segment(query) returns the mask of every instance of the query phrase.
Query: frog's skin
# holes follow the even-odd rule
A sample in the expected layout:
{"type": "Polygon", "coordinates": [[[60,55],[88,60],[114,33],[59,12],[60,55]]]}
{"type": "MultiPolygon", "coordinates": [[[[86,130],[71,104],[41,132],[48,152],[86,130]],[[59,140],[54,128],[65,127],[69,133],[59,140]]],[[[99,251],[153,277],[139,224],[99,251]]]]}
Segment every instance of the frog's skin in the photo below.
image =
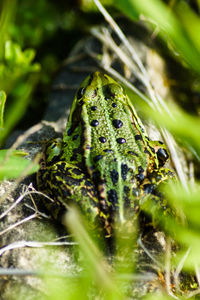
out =
{"type": "Polygon", "coordinates": [[[50,205],[55,217],[61,211],[56,207],[62,208],[74,203],[78,204],[82,211],[92,220],[100,219],[108,236],[112,233],[113,220],[121,223],[133,217],[138,207],[138,200],[148,194],[153,194],[159,184],[165,181],[173,173],[169,170],[162,168],[169,156],[165,145],[158,141],[150,141],[142,124],[130,100],[118,83],[107,75],[99,72],[95,72],[86,78],[76,93],[71,109],[63,140],[57,139],[47,143],[38,177],[39,188],[47,193],[55,201],[50,205]]]}

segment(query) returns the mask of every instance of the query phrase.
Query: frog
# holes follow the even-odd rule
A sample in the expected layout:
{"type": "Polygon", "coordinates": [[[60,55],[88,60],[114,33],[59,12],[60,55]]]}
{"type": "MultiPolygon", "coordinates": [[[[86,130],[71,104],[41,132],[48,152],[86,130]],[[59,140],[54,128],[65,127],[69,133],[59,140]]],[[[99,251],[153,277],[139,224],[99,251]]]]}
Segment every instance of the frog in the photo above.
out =
{"type": "Polygon", "coordinates": [[[112,236],[114,224],[122,224],[135,218],[139,209],[140,200],[149,195],[154,195],[161,183],[167,182],[168,178],[173,176],[173,171],[163,167],[170,156],[166,146],[163,142],[150,140],[142,123],[136,112],[133,102],[128,96],[120,84],[105,73],[97,71],[88,76],[82,83],[76,92],[71,108],[63,137],[48,141],[45,146],[40,164],[40,169],[37,175],[38,188],[44,192],[52,199],[48,206],[55,219],[59,219],[63,212],[72,205],[76,205],[86,215],[90,222],[102,226],[105,236],[112,236]]]}

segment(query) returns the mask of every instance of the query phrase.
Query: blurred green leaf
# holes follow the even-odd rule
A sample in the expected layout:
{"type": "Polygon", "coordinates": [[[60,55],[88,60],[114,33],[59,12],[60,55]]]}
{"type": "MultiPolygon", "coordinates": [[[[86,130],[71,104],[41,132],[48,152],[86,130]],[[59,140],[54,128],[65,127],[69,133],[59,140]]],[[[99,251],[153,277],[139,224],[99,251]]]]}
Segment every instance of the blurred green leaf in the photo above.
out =
{"type": "Polygon", "coordinates": [[[184,188],[179,184],[178,183],[174,185],[169,185],[166,190],[167,195],[173,206],[174,204],[172,199],[176,199],[176,207],[179,207],[179,209],[183,210],[184,214],[189,222],[195,226],[198,226],[200,229],[200,220],[199,216],[200,206],[200,185],[197,184],[188,186],[188,192],[186,192],[184,188]]]}
{"type": "Polygon", "coordinates": [[[20,119],[24,114],[31,98],[31,94],[36,83],[39,77],[35,76],[30,76],[26,82],[20,84],[15,91],[14,98],[17,100],[7,109],[7,113],[5,119],[5,127],[4,131],[2,131],[0,138],[0,146],[10,132],[14,127],[15,125],[20,119]]]}
{"type": "MultiPolygon", "coordinates": [[[[80,3],[81,9],[86,12],[98,11],[98,9],[96,5],[93,0],[81,0],[80,3]]],[[[102,0],[100,1],[102,5],[106,7],[111,5],[112,3],[113,5],[114,0],[102,0]]]]}
{"type": "Polygon", "coordinates": [[[4,91],[0,91],[0,131],[3,127],[4,122],[3,119],[4,115],[4,111],[6,99],[6,95],[4,91]]]}
{"type": "Polygon", "coordinates": [[[3,62],[0,62],[0,80],[1,88],[5,90],[6,93],[12,93],[15,91],[15,87],[19,86],[23,77],[25,82],[25,78],[29,73],[36,72],[36,73],[40,71],[40,66],[38,63],[34,63],[32,62],[35,56],[35,51],[32,49],[27,49],[23,51],[21,49],[19,45],[15,43],[8,39],[5,43],[5,49],[4,58],[3,62]]]}
{"type": "Polygon", "coordinates": [[[106,296],[106,299],[122,299],[122,296],[118,287],[114,282],[108,271],[109,268],[106,262],[103,258],[103,256],[90,237],[87,232],[81,221],[79,214],[75,208],[69,208],[66,217],[66,224],[67,226],[73,234],[78,243],[81,250],[84,256],[84,262],[87,267],[88,275],[91,276],[91,281],[94,280],[96,285],[99,287],[106,296]]]}
{"type": "MultiPolygon", "coordinates": [[[[13,66],[16,67],[16,65],[20,65],[21,66],[23,71],[26,70],[22,68],[29,66],[34,58],[35,56],[35,51],[32,49],[27,49],[23,51],[21,49],[19,45],[15,43],[14,44],[11,40],[7,40],[5,44],[5,60],[8,65],[8,66],[13,67],[13,66]]],[[[33,64],[33,65],[29,71],[38,71],[39,69],[39,65],[37,64],[33,64]]]]}
{"type": "Polygon", "coordinates": [[[175,11],[179,18],[183,27],[188,34],[193,43],[193,44],[200,53],[200,39],[198,38],[200,31],[200,17],[195,13],[194,12],[185,1],[179,1],[175,7],[175,11]]]}
{"type": "Polygon", "coordinates": [[[163,185],[163,192],[165,196],[165,205],[167,209],[163,210],[161,206],[159,209],[158,203],[151,198],[151,197],[143,204],[142,209],[148,214],[152,214],[153,217],[161,227],[165,229],[165,230],[178,244],[180,248],[176,258],[176,264],[178,263],[178,259],[182,259],[181,258],[190,247],[190,254],[185,262],[184,267],[192,271],[194,270],[194,264],[200,264],[200,255],[199,257],[200,242],[199,234],[200,228],[200,220],[199,216],[200,206],[200,184],[192,185],[188,185],[188,191],[185,190],[182,185],[178,182],[175,183],[173,182],[163,185]]]}
{"type": "Polygon", "coordinates": [[[16,8],[16,0],[2,0],[0,8],[1,9],[0,14],[0,34],[1,38],[0,47],[0,62],[3,58],[4,54],[4,44],[6,40],[8,37],[9,26],[14,17],[16,8]]]}
{"type": "Polygon", "coordinates": [[[0,150],[0,180],[11,179],[17,178],[25,172],[27,174],[23,174],[26,175],[31,174],[36,172],[40,168],[37,164],[25,159],[21,157],[22,153],[17,151],[4,150],[0,150]]]}
{"type": "Polygon", "coordinates": [[[60,29],[64,20],[63,13],[68,19],[68,14],[70,14],[71,10],[63,10],[62,5],[55,2],[51,2],[47,0],[39,0],[36,2],[33,0],[25,1],[27,0],[20,0],[19,5],[17,6],[15,22],[9,23],[9,31],[11,39],[17,42],[22,48],[27,46],[37,48],[46,40],[50,39],[56,31],[60,29]]]}
{"type": "Polygon", "coordinates": [[[142,298],[144,300],[171,300],[176,297],[167,296],[167,295],[150,294],[142,298]]]}
{"type": "Polygon", "coordinates": [[[160,127],[165,127],[175,135],[184,146],[189,147],[193,147],[197,154],[200,152],[199,134],[200,130],[200,119],[185,112],[175,104],[168,105],[168,111],[170,111],[171,117],[167,112],[163,111],[159,113],[148,106],[143,102],[141,102],[140,108],[143,108],[142,111],[146,118],[150,117],[155,120],[160,127]]]}
{"type": "Polygon", "coordinates": [[[159,0],[128,0],[126,1],[116,0],[115,5],[120,9],[127,15],[134,20],[137,13],[145,16],[149,20],[151,25],[158,26],[161,35],[163,39],[167,43],[171,42],[175,47],[175,51],[179,53],[180,57],[185,60],[189,66],[191,66],[194,70],[200,74],[200,64],[196,63],[200,60],[200,54],[197,50],[195,46],[192,42],[193,37],[190,38],[177,17],[175,15],[169,8],[169,7],[159,0]]]}

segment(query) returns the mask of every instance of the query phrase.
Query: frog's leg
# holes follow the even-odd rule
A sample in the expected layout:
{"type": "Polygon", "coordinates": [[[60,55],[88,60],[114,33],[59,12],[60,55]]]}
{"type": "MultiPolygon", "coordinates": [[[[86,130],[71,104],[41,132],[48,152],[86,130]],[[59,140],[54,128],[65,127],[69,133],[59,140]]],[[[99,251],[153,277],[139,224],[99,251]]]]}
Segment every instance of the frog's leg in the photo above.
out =
{"type": "Polygon", "coordinates": [[[166,184],[171,180],[176,180],[175,176],[171,170],[166,168],[161,168],[156,170],[149,174],[142,184],[141,187],[142,193],[141,191],[141,196],[139,200],[139,204],[140,210],[146,213],[151,215],[151,221],[148,225],[155,227],[159,225],[158,224],[162,226],[162,228],[167,229],[167,218],[162,217],[176,217],[177,212],[171,206],[166,198],[164,190],[161,189],[162,186],[166,184]]]}
{"type": "Polygon", "coordinates": [[[50,141],[46,143],[40,163],[40,170],[38,171],[37,178],[38,188],[52,198],[52,202],[46,199],[45,204],[52,214],[55,219],[58,219],[58,215],[62,214],[67,208],[71,204],[78,204],[82,211],[93,218],[97,217],[98,211],[98,201],[95,187],[91,179],[87,176],[83,170],[74,164],[66,162],[65,160],[61,159],[63,144],[62,140],[58,138],[50,141]]]}
{"type": "Polygon", "coordinates": [[[46,200],[45,206],[49,209],[55,219],[58,219],[66,211],[69,206],[73,204],[77,204],[84,213],[90,218],[94,218],[99,214],[98,203],[95,186],[83,171],[79,168],[72,164],[62,161],[60,161],[46,168],[40,169],[37,180],[39,189],[45,193],[53,199],[51,203],[50,200],[46,200]]]}
{"type": "Polygon", "coordinates": [[[146,177],[140,186],[141,190],[141,196],[139,200],[139,205],[141,210],[144,210],[149,213],[151,210],[152,214],[152,225],[156,225],[156,219],[162,219],[162,216],[171,216],[177,214],[169,205],[163,191],[160,189],[162,185],[167,184],[171,180],[175,180],[175,176],[172,170],[163,167],[165,163],[169,157],[169,153],[167,149],[166,145],[159,141],[152,141],[148,140],[148,145],[151,150],[151,153],[153,158],[147,171],[146,177]]]}

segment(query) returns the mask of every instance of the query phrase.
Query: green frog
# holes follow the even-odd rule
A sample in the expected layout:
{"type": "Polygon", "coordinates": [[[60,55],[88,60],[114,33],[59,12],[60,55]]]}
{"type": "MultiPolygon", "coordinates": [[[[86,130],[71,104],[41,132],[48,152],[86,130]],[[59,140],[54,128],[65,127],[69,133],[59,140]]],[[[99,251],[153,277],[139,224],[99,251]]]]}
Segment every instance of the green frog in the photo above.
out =
{"type": "Polygon", "coordinates": [[[169,156],[166,147],[161,141],[150,141],[133,105],[120,84],[106,74],[95,72],[86,78],[77,91],[72,105],[63,139],[58,139],[50,141],[46,144],[44,153],[41,163],[41,167],[38,173],[38,188],[48,194],[54,200],[48,205],[55,218],[72,204],[77,204],[84,214],[94,223],[101,223],[106,235],[111,237],[114,224],[120,224],[133,218],[139,208],[139,200],[150,194],[154,194],[159,184],[166,181],[172,175],[171,171],[163,167],[169,156]]]}

